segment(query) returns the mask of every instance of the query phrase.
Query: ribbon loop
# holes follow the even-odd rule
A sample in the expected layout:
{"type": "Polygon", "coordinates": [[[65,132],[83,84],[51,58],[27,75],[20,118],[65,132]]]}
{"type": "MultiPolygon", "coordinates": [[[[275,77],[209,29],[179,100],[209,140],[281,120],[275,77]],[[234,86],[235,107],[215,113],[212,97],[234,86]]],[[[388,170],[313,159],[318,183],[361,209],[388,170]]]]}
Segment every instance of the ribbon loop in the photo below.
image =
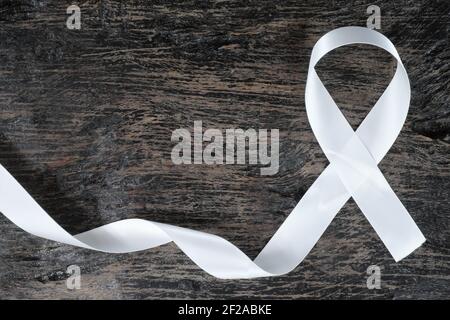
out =
{"type": "MultiPolygon", "coordinates": [[[[319,40],[312,54],[305,94],[305,103],[310,124],[315,135],[325,154],[348,192],[353,198],[397,262],[426,240],[398,198],[393,191],[377,166],[382,157],[375,159],[370,150],[372,141],[384,141],[384,146],[377,145],[385,154],[391,145],[391,141],[396,139],[403,124],[409,107],[410,93],[409,82],[406,71],[394,46],[387,38],[376,32],[367,32],[366,28],[348,27],[332,31],[319,40]],[[388,94],[384,93],[374,108],[380,109],[384,119],[391,117],[396,121],[381,122],[371,123],[374,119],[362,123],[362,126],[378,127],[376,140],[363,141],[353,130],[323,85],[314,69],[315,64],[328,52],[338,47],[355,42],[372,44],[388,51],[397,59],[398,64],[397,71],[388,87],[388,94]],[[389,139],[384,138],[387,132],[389,139]]],[[[373,130],[370,137],[374,137],[373,130]]]]}

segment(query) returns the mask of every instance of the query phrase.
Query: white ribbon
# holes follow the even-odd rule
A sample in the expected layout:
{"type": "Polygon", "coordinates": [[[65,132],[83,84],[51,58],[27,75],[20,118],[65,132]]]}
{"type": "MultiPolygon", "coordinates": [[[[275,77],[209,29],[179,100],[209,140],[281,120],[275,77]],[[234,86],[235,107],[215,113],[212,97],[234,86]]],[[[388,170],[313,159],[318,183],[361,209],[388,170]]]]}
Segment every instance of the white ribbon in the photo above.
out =
{"type": "Polygon", "coordinates": [[[318,41],[312,51],[305,94],[306,109],[313,132],[330,163],[309,189],[254,261],[228,241],[218,236],[181,227],[139,219],[127,219],[108,224],[73,236],[67,232],[47,214],[5,168],[0,165],[0,211],[15,224],[26,231],[40,237],[76,246],[105,252],[122,253],[137,251],[159,246],[172,241],[200,267],[211,275],[220,278],[251,278],[284,274],[295,268],[308,254],[342,206],[352,197],[366,217],[396,261],[401,260],[421,245],[425,238],[389,185],[377,166],[394,142],[402,127],[408,111],[410,98],[410,87],[407,73],[393,44],[383,35],[375,31],[360,27],[344,27],[329,32],[318,41]],[[398,66],[392,81],[358,129],[354,132],[318,77],[314,67],[322,57],[335,48],[354,43],[370,44],[384,49],[397,59],[398,66]]]}

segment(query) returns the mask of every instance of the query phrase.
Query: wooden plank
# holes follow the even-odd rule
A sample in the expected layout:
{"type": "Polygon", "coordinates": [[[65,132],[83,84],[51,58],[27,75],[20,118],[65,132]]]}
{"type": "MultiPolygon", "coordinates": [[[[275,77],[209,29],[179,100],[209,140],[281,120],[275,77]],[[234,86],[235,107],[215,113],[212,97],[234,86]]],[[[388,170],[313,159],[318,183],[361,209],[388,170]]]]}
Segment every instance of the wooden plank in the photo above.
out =
{"type": "MultiPolygon", "coordinates": [[[[123,218],[137,217],[212,232],[228,239],[254,258],[328,163],[309,127],[304,106],[304,88],[311,49],[319,37],[334,28],[349,25],[366,26],[368,1],[324,1],[161,1],[86,1],[81,4],[81,30],[66,29],[66,9],[71,1],[1,1],[0,6],[0,161],[59,223],[75,234],[123,218]],[[260,176],[258,165],[174,165],[170,159],[172,130],[192,127],[195,120],[210,128],[255,128],[280,129],[280,171],[275,176],[260,176]]],[[[379,167],[428,239],[424,246],[400,263],[395,263],[353,201],[344,207],[304,262],[290,274],[274,278],[232,281],[219,280],[205,274],[172,244],[139,253],[116,255],[93,252],[39,239],[24,233],[0,215],[0,298],[125,298],[129,299],[210,298],[353,298],[362,299],[449,298],[450,209],[449,196],[450,132],[449,1],[377,1],[382,13],[382,30],[395,44],[408,71],[412,87],[411,109],[404,129],[379,167]],[[66,287],[67,265],[78,264],[82,272],[82,289],[70,291],[66,287]],[[382,268],[381,290],[367,290],[367,267],[375,264],[382,268]]],[[[356,128],[386,87],[395,69],[395,62],[385,52],[366,46],[353,46],[335,50],[320,63],[319,74],[352,125],[356,128]]]]}

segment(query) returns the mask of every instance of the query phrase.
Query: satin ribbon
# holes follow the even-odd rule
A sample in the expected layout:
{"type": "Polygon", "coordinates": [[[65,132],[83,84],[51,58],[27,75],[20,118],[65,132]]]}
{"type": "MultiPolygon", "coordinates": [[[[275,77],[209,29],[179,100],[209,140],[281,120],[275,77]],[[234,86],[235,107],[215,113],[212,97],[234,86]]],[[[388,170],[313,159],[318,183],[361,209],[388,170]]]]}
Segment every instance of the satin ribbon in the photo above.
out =
{"type": "Polygon", "coordinates": [[[202,269],[217,278],[252,278],[285,274],[293,269],[305,258],[344,204],[352,197],[397,262],[418,248],[426,240],[389,185],[377,166],[395,141],[404,123],[408,111],[410,98],[410,86],[407,74],[395,47],[386,37],[375,31],[360,27],[345,27],[331,31],[318,40],[312,51],[305,93],[305,101],[308,118],[316,138],[330,163],[309,189],[254,261],[231,243],[216,235],[156,222],[139,219],[128,219],[115,222],[72,236],[51,218],[4,167],[0,166],[0,211],[17,226],[30,233],[43,238],[89,249],[113,253],[122,253],[138,251],[162,245],[172,241],[202,269]],[[389,52],[397,61],[396,73],[385,91],[355,133],[322,83],[315,70],[315,66],[322,57],[335,48],[354,43],[362,43],[377,46],[389,52]]]}

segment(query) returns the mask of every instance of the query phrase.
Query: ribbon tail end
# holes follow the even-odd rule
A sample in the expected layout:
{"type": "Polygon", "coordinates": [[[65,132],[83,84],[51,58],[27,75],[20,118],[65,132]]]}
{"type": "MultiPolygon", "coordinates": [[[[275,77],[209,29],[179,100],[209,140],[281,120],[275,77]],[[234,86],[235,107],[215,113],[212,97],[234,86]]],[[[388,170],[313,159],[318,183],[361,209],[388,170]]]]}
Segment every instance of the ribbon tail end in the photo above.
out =
{"type": "Polygon", "coordinates": [[[410,255],[411,254],[424,244],[426,242],[426,238],[422,235],[422,237],[415,242],[415,244],[411,246],[410,247],[409,249],[404,251],[403,254],[399,255],[393,255],[395,262],[399,262],[410,255]]]}

